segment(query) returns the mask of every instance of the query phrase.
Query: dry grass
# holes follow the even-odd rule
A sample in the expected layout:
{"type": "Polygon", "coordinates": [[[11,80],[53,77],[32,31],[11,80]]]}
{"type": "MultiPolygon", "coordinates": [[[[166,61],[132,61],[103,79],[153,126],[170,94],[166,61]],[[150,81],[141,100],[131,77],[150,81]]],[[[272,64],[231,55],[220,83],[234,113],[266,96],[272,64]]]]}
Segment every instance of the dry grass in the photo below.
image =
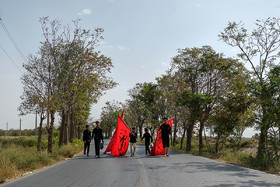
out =
{"type": "MultiPolygon", "coordinates": [[[[204,146],[202,151],[203,152],[199,153],[198,148],[198,138],[194,137],[193,139],[192,146],[192,151],[188,153],[192,154],[197,155],[224,162],[239,165],[245,167],[256,169],[268,172],[270,173],[279,174],[280,170],[280,165],[275,165],[272,167],[268,169],[264,169],[257,163],[256,158],[257,151],[258,141],[253,139],[245,139],[240,141],[234,142],[231,140],[227,141],[222,149],[217,153],[214,152],[214,139],[209,139],[210,145],[210,150],[207,149],[204,141],[204,146]]],[[[171,149],[177,151],[182,152],[186,152],[186,143],[184,139],[183,149],[180,149],[180,139],[179,139],[176,145],[171,147],[171,149]]]]}
{"type": "Polygon", "coordinates": [[[75,143],[60,147],[54,145],[54,150],[52,154],[48,154],[44,148],[41,153],[37,153],[36,146],[36,141],[35,137],[22,137],[20,138],[0,138],[0,183],[4,182],[8,179],[14,178],[20,176],[25,173],[47,166],[54,164],[66,158],[70,158],[74,156],[74,155],[82,150],[82,142],[78,140],[75,141],[75,143]]]}

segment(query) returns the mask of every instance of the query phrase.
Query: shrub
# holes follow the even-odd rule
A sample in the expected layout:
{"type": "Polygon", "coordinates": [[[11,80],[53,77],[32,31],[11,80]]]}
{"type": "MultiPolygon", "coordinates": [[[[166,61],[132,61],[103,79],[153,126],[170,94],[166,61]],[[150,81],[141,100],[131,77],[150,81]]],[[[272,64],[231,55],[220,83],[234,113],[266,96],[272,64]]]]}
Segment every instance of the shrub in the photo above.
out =
{"type": "Polygon", "coordinates": [[[73,145],[72,147],[69,143],[68,145],[62,146],[61,149],[61,155],[66,156],[64,157],[69,157],[69,158],[74,156],[75,152],[74,154],[74,150],[73,145]]]}
{"type": "Polygon", "coordinates": [[[251,148],[252,146],[252,142],[249,140],[243,140],[245,141],[241,142],[240,147],[243,148],[251,148]]]}
{"type": "Polygon", "coordinates": [[[74,139],[73,138],[73,143],[75,146],[79,146],[83,144],[81,143],[83,143],[81,139],[76,139],[78,138],[74,139]]]}
{"type": "Polygon", "coordinates": [[[15,138],[0,138],[0,145],[6,148],[7,148],[14,144],[17,145],[24,147],[35,147],[37,143],[37,139],[34,137],[19,137],[15,138]]]}

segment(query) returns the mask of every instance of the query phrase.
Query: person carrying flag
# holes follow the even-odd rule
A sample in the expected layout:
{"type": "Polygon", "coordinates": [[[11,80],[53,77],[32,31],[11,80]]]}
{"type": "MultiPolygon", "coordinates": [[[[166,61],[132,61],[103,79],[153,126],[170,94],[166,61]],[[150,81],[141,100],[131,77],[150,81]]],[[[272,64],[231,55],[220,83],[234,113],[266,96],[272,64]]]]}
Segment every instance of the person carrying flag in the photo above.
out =
{"type": "Polygon", "coordinates": [[[135,153],[136,149],[136,145],[137,139],[136,141],[137,137],[136,128],[134,127],[132,127],[132,131],[129,136],[130,138],[130,147],[131,157],[133,157],[135,153]]]}
{"type": "Polygon", "coordinates": [[[163,118],[163,122],[160,127],[162,135],[161,138],[162,136],[162,140],[164,151],[164,156],[169,156],[168,152],[169,146],[169,135],[171,135],[171,128],[169,124],[167,122],[168,119],[167,118],[163,118]]]}
{"type": "Polygon", "coordinates": [[[151,142],[153,142],[153,138],[152,137],[148,131],[148,130],[146,127],[144,130],[145,132],[142,138],[141,137],[141,142],[145,137],[145,144],[146,156],[150,155],[150,147],[149,147],[151,142]]]}

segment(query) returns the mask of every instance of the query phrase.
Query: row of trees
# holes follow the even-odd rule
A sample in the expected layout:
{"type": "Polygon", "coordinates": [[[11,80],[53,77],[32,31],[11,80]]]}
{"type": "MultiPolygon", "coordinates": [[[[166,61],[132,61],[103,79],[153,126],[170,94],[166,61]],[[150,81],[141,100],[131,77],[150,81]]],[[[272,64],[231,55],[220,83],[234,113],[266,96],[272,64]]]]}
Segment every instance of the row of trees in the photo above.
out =
{"type": "MultiPolygon", "coordinates": [[[[137,126],[141,137],[144,126],[149,128],[153,135],[161,120],[164,116],[175,117],[172,141],[173,145],[177,141],[176,137],[181,136],[181,149],[186,135],[186,151],[192,151],[192,139],[194,128],[198,126],[199,146],[200,153],[205,143],[207,148],[211,149],[205,132],[205,128],[215,135],[215,152],[219,151],[227,138],[231,136],[240,139],[245,129],[252,126],[260,130],[258,152],[257,158],[264,168],[273,165],[278,159],[280,132],[279,107],[280,79],[279,52],[280,42],[280,21],[276,18],[269,18],[265,20],[256,20],[255,29],[250,33],[245,29],[243,23],[230,22],[219,37],[222,41],[231,46],[239,49],[238,59],[228,58],[217,52],[209,46],[204,46],[200,48],[187,48],[178,50],[178,55],[172,58],[171,66],[163,76],[156,78],[156,83],[138,83],[129,92],[129,99],[123,105],[126,109],[126,123],[137,126]]],[[[108,103],[103,111],[102,120],[107,121],[108,117],[120,112],[120,103],[116,108],[116,103],[108,103]],[[116,110],[108,110],[110,108],[116,110]]],[[[108,135],[114,129],[110,128],[108,135]]]]}
{"type": "Polygon", "coordinates": [[[83,29],[79,26],[79,20],[73,21],[73,30],[69,25],[63,26],[59,20],[50,20],[46,17],[40,19],[44,39],[41,43],[41,46],[36,54],[29,55],[28,62],[24,64],[25,72],[21,79],[24,86],[24,91],[21,97],[22,102],[19,108],[21,115],[25,115],[31,113],[39,114],[40,120],[38,131],[38,141],[37,148],[40,153],[41,149],[41,143],[43,123],[46,119],[46,127],[48,134],[48,152],[52,153],[53,137],[53,132],[55,119],[59,114],[60,120],[60,128],[59,145],[67,144],[68,142],[72,142],[74,138],[80,138],[82,125],[86,124],[90,113],[90,109],[92,104],[97,102],[99,97],[103,95],[106,90],[113,88],[116,84],[111,78],[107,76],[113,66],[110,58],[103,55],[94,49],[102,37],[103,29],[97,27],[94,31],[83,29]]]}

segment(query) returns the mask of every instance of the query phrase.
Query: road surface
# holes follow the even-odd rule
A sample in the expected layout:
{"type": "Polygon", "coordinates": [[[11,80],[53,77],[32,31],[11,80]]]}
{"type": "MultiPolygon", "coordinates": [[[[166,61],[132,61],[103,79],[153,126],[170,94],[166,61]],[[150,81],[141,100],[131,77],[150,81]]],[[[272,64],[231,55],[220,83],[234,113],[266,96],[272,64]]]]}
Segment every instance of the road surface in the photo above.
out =
{"type": "MultiPolygon", "coordinates": [[[[65,187],[69,186],[86,187],[145,187],[149,186],[154,187],[188,187],[213,186],[220,187],[224,186],[228,187],[235,186],[280,186],[280,176],[270,174],[229,164],[219,162],[205,158],[191,155],[174,152],[170,152],[170,157],[156,156],[158,157],[144,157],[144,145],[138,144],[137,147],[136,156],[131,158],[128,151],[127,155],[123,157],[113,157],[108,154],[99,159],[94,158],[94,145],[91,143],[91,153],[89,157],[82,155],[76,157],[60,163],[56,165],[25,176],[0,186],[7,187],[65,187]]],[[[108,141],[104,142],[107,146],[108,141]]]]}

